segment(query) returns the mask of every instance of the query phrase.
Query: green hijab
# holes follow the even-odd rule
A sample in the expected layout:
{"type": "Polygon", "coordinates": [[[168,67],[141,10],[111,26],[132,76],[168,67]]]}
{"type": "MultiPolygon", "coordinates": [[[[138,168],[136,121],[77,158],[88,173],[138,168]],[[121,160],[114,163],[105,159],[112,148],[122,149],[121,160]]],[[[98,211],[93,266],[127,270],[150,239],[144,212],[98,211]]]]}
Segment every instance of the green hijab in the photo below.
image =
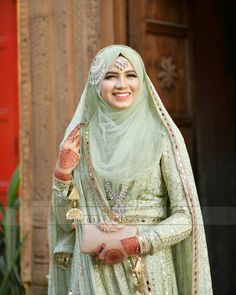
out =
{"type": "MultiPolygon", "coordinates": [[[[114,187],[120,184],[130,183],[139,177],[142,177],[149,174],[160,157],[161,151],[161,135],[162,125],[158,117],[153,114],[154,107],[150,95],[148,95],[147,85],[144,79],[144,68],[141,60],[130,48],[116,46],[103,51],[101,55],[94,62],[93,69],[101,68],[100,64],[104,63],[106,67],[96,84],[91,86],[95,88],[96,97],[92,97],[96,102],[96,107],[91,114],[89,126],[91,158],[94,169],[98,177],[102,179],[111,181],[114,187]],[[109,105],[100,95],[100,88],[101,82],[108,69],[120,55],[124,56],[132,65],[137,74],[140,84],[140,95],[130,107],[120,110],[109,105]]],[[[87,105],[88,110],[91,105],[87,105]]]]}
{"type": "Polygon", "coordinates": [[[176,273],[186,273],[186,277],[178,278],[178,284],[187,288],[191,285],[191,293],[196,295],[205,294],[210,294],[211,281],[206,242],[201,212],[191,166],[183,137],[163,105],[161,100],[147,74],[141,58],[137,52],[127,46],[121,45],[112,45],[99,51],[93,61],[85,88],[76,111],[66,131],[64,140],[78,123],[89,124],[90,132],[90,144],[92,163],[98,176],[105,179],[109,179],[115,184],[122,184],[133,180],[149,172],[161,152],[161,133],[163,128],[171,140],[176,163],[192,216],[192,235],[173,247],[173,254],[177,258],[176,273]],[[141,83],[141,90],[139,99],[128,109],[118,111],[105,104],[100,95],[100,83],[111,64],[115,61],[120,54],[130,61],[136,72],[141,83]],[[183,257],[184,249],[190,249],[189,257],[183,257]],[[189,273],[189,264],[192,269],[189,273]],[[137,160],[140,166],[136,165],[137,160]]]}

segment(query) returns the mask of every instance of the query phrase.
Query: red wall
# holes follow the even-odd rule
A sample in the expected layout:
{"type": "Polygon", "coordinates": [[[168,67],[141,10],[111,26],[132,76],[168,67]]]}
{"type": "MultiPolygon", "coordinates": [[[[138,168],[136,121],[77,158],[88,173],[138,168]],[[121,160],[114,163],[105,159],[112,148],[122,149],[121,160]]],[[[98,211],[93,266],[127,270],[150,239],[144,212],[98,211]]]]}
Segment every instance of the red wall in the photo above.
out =
{"type": "Polygon", "coordinates": [[[16,1],[12,0],[0,0],[0,199],[6,203],[6,192],[10,178],[14,170],[18,163],[18,132],[19,128],[18,117],[18,97],[17,74],[17,28],[16,5],[16,1]]]}

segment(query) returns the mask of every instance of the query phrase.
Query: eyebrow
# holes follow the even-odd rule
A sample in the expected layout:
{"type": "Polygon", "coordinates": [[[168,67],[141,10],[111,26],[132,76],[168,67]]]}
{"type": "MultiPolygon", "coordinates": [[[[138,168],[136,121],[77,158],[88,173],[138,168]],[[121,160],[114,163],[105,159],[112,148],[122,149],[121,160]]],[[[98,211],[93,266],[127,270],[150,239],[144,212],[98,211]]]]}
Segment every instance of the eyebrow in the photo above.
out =
{"type": "MultiPolygon", "coordinates": [[[[117,71],[109,71],[105,74],[107,75],[108,74],[116,74],[119,72],[117,71]]],[[[124,73],[133,73],[137,74],[135,70],[127,70],[129,71],[124,71],[124,73]]]]}

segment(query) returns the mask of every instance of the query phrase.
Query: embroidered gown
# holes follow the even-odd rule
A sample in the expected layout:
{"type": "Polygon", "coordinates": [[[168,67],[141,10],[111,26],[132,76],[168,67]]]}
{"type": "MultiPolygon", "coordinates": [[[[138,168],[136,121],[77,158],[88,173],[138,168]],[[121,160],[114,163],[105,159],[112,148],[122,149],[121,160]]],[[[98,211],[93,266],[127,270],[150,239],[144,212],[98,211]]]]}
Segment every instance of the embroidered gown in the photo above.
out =
{"type": "MultiPolygon", "coordinates": [[[[49,228],[50,262],[48,295],[55,295],[131,295],[146,294],[159,295],[169,294],[194,295],[211,295],[212,291],[207,249],[201,212],[194,180],[188,155],[182,135],[168,113],[147,74],[141,58],[136,51],[124,45],[111,45],[98,52],[93,61],[89,73],[88,79],[74,115],[65,133],[65,138],[79,124],[83,124],[81,131],[81,157],[79,163],[73,172],[73,180],[68,182],[57,181],[54,177],[53,186],[52,203],[49,219],[49,228]],[[124,151],[124,145],[120,146],[121,155],[125,156],[125,168],[131,167],[134,177],[128,187],[127,195],[123,201],[127,210],[127,215],[121,220],[125,224],[137,224],[142,257],[145,265],[145,279],[142,284],[144,291],[138,292],[136,286],[136,277],[132,270],[136,258],[132,257],[117,265],[106,265],[89,255],[81,253],[80,248],[82,240],[82,229],[81,224],[74,230],[71,226],[72,222],[66,219],[66,213],[71,207],[70,197],[74,189],[78,191],[80,198],[78,206],[84,214],[83,223],[93,223],[110,219],[103,208],[112,210],[115,204],[106,194],[104,187],[105,176],[110,177],[109,173],[113,173],[116,181],[123,183],[122,177],[117,179],[117,172],[120,166],[102,173],[95,164],[97,159],[96,150],[102,152],[101,146],[93,140],[98,138],[101,144],[101,138],[98,131],[104,129],[102,124],[98,130],[99,121],[92,121],[94,112],[102,108],[107,115],[110,107],[103,105],[100,93],[100,83],[111,65],[120,55],[124,56],[132,65],[142,85],[138,102],[131,111],[127,117],[130,121],[132,140],[128,137],[124,143],[130,143],[129,148],[124,151]],[[146,159],[149,167],[154,167],[152,171],[146,172],[136,177],[139,173],[133,164],[143,165],[146,159]],[[157,131],[155,123],[149,124],[152,114],[163,127],[162,137],[157,131]],[[90,148],[93,153],[89,156],[90,150],[86,134],[86,130],[88,123],[95,132],[91,132],[90,148]],[[150,145],[162,138],[162,142],[158,147],[158,153],[150,153],[150,145]],[[147,146],[136,146],[141,142],[139,134],[148,135],[148,140],[143,139],[142,144],[147,146]],[[98,173],[94,173],[90,157],[94,156],[93,163],[98,173]],[[132,152],[135,146],[139,147],[137,154],[132,152]],[[150,108],[148,112],[143,107],[147,103],[150,108]],[[143,121],[140,116],[145,114],[149,115],[143,121]]],[[[117,136],[113,141],[112,150],[117,149],[116,142],[117,136]]],[[[118,112],[114,118],[118,118],[125,115],[118,112]]]]}
{"type": "MultiPolygon", "coordinates": [[[[192,228],[192,220],[186,197],[177,167],[171,142],[168,134],[163,132],[162,152],[156,160],[155,167],[149,176],[133,183],[129,188],[124,202],[128,211],[123,223],[138,223],[138,231],[141,241],[142,255],[145,267],[146,279],[152,295],[182,294],[191,295],[191,285],[182,282],[191,282],[191,243],[182,244],[181,255],[175,256],[175,250],[173,245],[181,244],[184,239],[191,239],[190,235],[192,228]],[[176,272],[182,264],[181,260],[186,260],[184,273],[176,272]]],[[[82,232],[80,224],[76,230],[72,230],[71,221],[65,220],[66,213],[71,207],[71,203],[68,198],[72,186],[75,185],[80,195],[79,207],[85,216],[82,222],[95,222],[108,219],[107,215],[100,209],[105,205],[112,207],[112,201],[103,196],[98,196],[97,190],[89,175],[88,163],[86,159],[86,144],[85,135],[83,135],[80,162],[73,175],[73,182],[62,182],[54,178],[53,189],[52,206],[49,229],[50,238],[55,242],[51,244],[51,266],[49,280],[49,295],[63,295],[67,294],[74,295],[131,295],[140,294],[136,287],[136,277],[132,270],[136,259],[132,257],[121,263],[114,265],[107,265],[89,255],[81,253],[80,248],[82,237],[82,232]],[[54,275],[52,281],[52,272],[54,275]]],[[[147,287],[143,294],[149,294],[147,287]]]]}

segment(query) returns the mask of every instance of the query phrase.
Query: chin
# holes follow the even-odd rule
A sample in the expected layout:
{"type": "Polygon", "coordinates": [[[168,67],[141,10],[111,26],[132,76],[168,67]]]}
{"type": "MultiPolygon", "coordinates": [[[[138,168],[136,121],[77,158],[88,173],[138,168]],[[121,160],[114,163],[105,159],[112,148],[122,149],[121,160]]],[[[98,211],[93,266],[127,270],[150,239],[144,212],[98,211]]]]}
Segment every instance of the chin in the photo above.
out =
{"type": "Polygon", "coordinates": [[[115,108],[120,109],[124,109],[129,107],[132,105],[129,103],[121,103],[123,104],[118,104],[114,105],[115,108]]]}
{"type": "Polygon", "coordinates": [[[113,106],[114,107],[118,109],[124,109],[130,107],[134,102],[135,101],[128,100],[126,101],[117,101],[112,104],[113,106]]]}

